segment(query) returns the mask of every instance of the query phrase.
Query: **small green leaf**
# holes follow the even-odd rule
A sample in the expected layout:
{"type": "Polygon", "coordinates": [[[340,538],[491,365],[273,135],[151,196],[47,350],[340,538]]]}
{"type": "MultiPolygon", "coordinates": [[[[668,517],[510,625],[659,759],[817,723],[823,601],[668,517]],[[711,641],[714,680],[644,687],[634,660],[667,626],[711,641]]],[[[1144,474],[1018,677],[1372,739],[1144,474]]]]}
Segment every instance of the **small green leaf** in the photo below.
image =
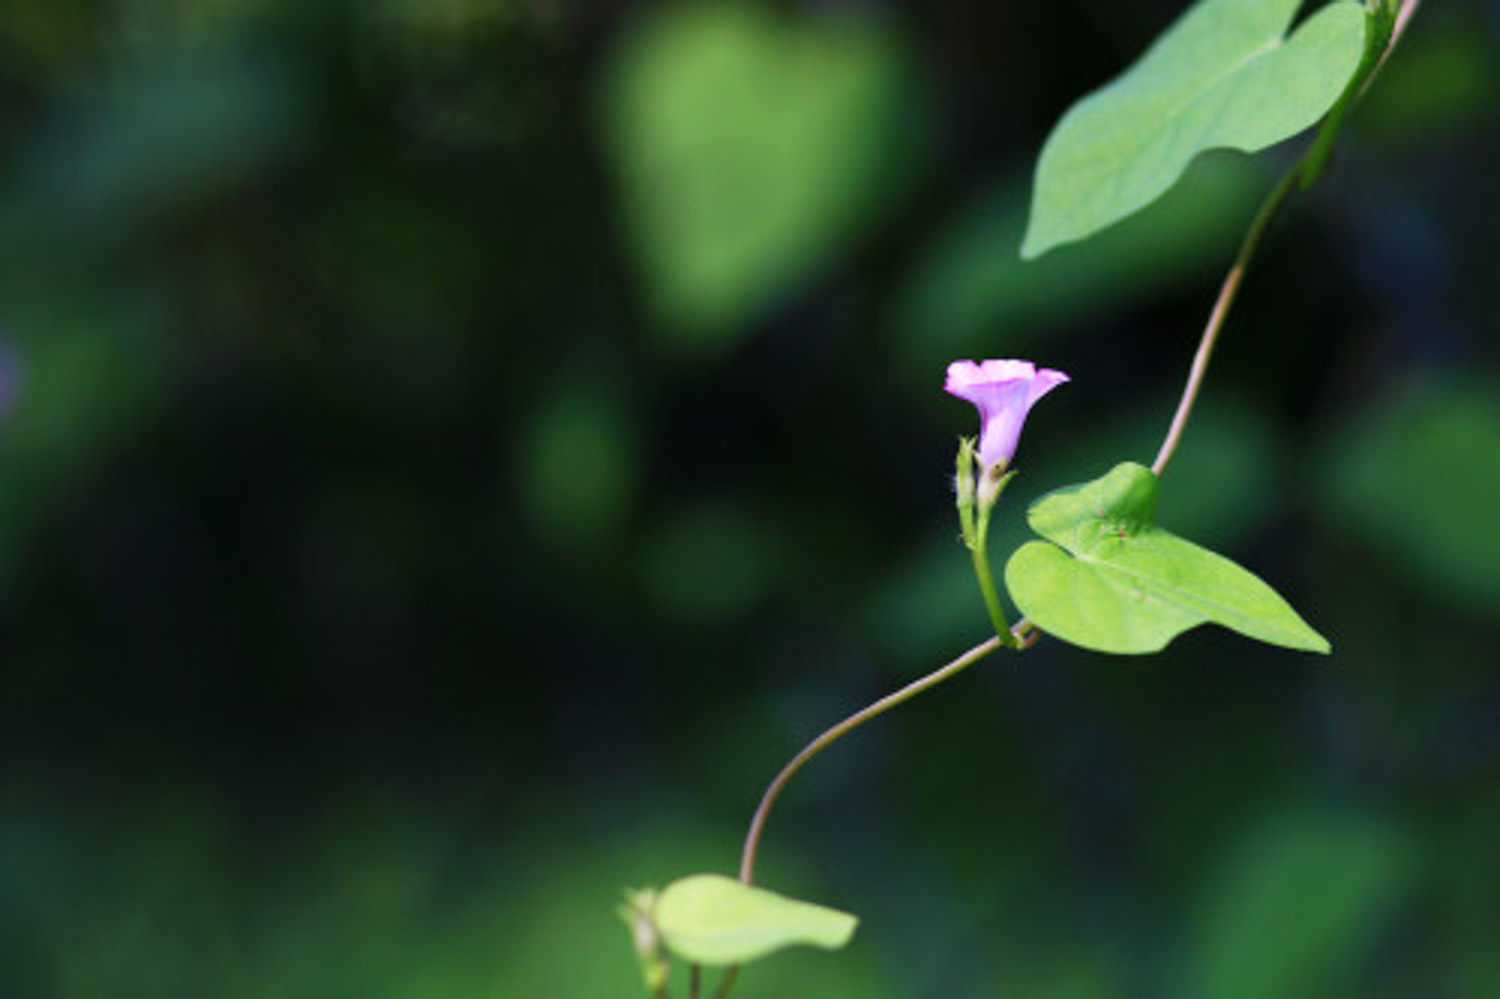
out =
{"type": "Polygon", "coordinates": [[[1006,567],[1006,583],[1017,606],[1042,630],[1077,645],[1106,653],[1133,654],[1156,652],[1183,631],[1210,621],[1266,643],[1307,651],[1329,652],[1329,642],[1307,625],[1287,603],[1260,579],[1227,559],[1169,533],[1153,524],[1159,484],[1151,470],[1127,461],[1096,481],[1055,491],[1034,503],[1027,516],[1032,529],[1052,543],[1032,541],[1017,550],[1006,567]]]}
{"type": "Polygon", "coordinates": [[[655,923],[670,950],[686,960],[705,965],[741,964],[791,945],[807,944],[827,949],[842,948],[852,936],[858,919],[847,913],[792,899],[718,875],[698,874],[675,881],[662,890],[655,906],[655,923]]]}
{"type": "Polygon", "coordinates": [[[1366,19],[1361,4],[1343,0],[1326,5],[1288,37],[1283,37],[1302,0],[1203,0],[1172,25],[1132,67],[1109,84],[1076,102],[1054,128],[1039,157],[1029,226],[1020,254],[1029,260],[1060,244],[1082,239],[1149,204],[1169,189],[1199,153],[1219,147],[1255,152],[1307,129],[1332,108],[1361,64],[1366,19]]]}

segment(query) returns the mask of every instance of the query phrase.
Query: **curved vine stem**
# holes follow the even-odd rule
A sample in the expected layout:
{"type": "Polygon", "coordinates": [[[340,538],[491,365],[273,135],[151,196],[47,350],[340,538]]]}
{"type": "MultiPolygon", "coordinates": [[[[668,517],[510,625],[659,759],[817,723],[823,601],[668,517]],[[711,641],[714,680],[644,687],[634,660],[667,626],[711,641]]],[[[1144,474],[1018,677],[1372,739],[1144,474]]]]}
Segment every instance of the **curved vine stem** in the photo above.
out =
{"type": "Polygon", "coordinates": [[[1232,306],[1246,270],[1264,231],[1275,214],[1296,186],[1302,174],[1304,161],[1300,159],[1285,172],[1259,209],[1222,284],[1199,342],[1184,389],[1168,431],[1152,464],[1152,472],[1160,477],[1176,450],[1199,392],[1221,330],[1232,306]]]}
{"type": "Polygon", "coordinates": [[[1369,50],[1344,94],[1326,118],[1315,140],[1282,176],[1260,207],[1243,240],[1221,287],[1199,341],[1186,384],[1168,431],[1152,464],[1152,472],[1160,477],[1176,450],[1199,392],[1220,333],[1261,237],[1278,210],[1297,186],[1307,187],[1321,176],[1345,114],[1365,92],[1406,28],[1420,0],[1401,0],[1399,7],[1391,6],[1389,19],[1372,18],[1366,23],[1376,32],[1374,48],[1369,50]]]}
{"type": "Polygon", "coordinates": [[[1403,0],[1396,16],[1392,33],[1386,48],[1387,55],[1392,51],[1404,32],[1411,18],[1419,4],[1420,0],[1403,0]]]}
{"type": "MultiPolygon", "coordinates": [[[[766,788],[749,825],[743,847],[738,876],[741,883],[748,885],[752,883],[760,843],[770,812],[791,779],[800,769],[829,746],[858,727],[927,690],[951,678],[1006,644],[1025,647],[1023,625],[1030,629],[1029,622],[1022,621],[1004,637],[994,636],[978,644],[948,663],[854,713],[826,730],[811,741],[783,767],[766,788]]],[[[715,993],[716,999],[727,999],[738,972],[737,965],[727,968],[715,993]]]]}
{"type": "Polygon", "coordinates": [[[742,884],[752,884],[760,840],[772,808],[791,779],[803,766],[840,738],[867,722],[952,677],[999,648],[1005,642],[998,636],[994,636],[972,648],[952,661],[858,711],[834,725],[815,738],[784,766],[767,787],[751,821],[743,847],[738,877],[742,884]]]}
{"type": "MultiPolygon", "coordinates": [[[[1278,181],[1259,208],[1220,287],[1198,345],[1184,389],[1170,425],[1151,467],[1159,477],[1175,454],[1203,382],[1217,341],[1263,233],[1292,192],[1300,185],[1306,187],[1319,178],[1346,109],[1362,95],[1406,27],[1420,0],[1386,0],[1395,11],[1391,20],[1384,23],[1378,51],[1370,52],[1337,107],[1326,119],[1318,137],[1278,181]]],[[[947,664],[845,718],[812,740],[782,768],[765,790],[748,829],[741,856],[739,881],[751,885],[760,843],[769,814],[792,777],[823,750],[859,726],[948,679],[1004,645],[1024,650],[1034,644],[1043,634],[1024,616],[1011,628],[1004,627],[986,560],[981,557],[984,531],[980,527],[975,564],[988,609],[1000,632],[947,664]]],[[[738,966],[727,967],[715,993],[716,999],[727,999],[738,974],[738,966]]],[[[699,997],[701,969],[693,964],[690,981],[691,999],[699,997]]]]}

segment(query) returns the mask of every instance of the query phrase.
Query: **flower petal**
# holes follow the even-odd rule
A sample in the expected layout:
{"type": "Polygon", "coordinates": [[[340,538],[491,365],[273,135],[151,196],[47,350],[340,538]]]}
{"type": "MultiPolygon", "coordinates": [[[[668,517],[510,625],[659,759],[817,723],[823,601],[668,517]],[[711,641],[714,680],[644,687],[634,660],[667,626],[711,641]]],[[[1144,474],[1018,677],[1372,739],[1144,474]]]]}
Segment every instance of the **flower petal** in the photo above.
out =
{"type": "Polygon", "coordinates": [[[1007,465],[1013,456],[1027,415],[1035,402],[1058,385],[1069,380],[1067,374],[1051,369],[1037,370],[1031,362],[1012,359],[988,359],[978,363],[967,360],[954,361],[948,367],[944,391],[972,403],[978,408],[981,419],[979,458],[985,468],[1007,465]]]}

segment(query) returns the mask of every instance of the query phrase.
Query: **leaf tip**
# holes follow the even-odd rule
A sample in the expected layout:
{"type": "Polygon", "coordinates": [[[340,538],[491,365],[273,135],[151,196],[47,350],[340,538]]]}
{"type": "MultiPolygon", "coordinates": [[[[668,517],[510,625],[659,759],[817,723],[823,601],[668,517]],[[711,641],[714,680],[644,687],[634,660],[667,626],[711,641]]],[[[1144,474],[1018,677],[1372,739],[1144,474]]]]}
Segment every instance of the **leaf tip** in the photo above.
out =
{"type": "Polygon", "coordinates": [[[1034,200],[1028,215],[1027,225],[1018,252],[1019,258],[1024,262],[1032,261],[1068,241],[1067,237],[1057,235],[1057,225],[1048,225],[1048,218],[1034,200]]]}
{"type": "Polygon", "coordinates": [[[1332,654],[1332,647],[1330,641],[1323,635],[1305,622],[1299,619],[1294,638],[1290,636],[1280,641],[1275,641],[1271,643],[1296,651],[1328,656],[1332,654]]]}

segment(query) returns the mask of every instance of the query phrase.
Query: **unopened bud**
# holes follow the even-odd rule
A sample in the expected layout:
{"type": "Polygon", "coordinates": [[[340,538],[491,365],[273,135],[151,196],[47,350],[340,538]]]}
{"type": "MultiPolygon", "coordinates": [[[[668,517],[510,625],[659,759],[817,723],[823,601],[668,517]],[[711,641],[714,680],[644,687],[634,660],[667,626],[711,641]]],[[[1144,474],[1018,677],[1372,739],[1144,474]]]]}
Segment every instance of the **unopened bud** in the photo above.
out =
{"type": "Polygon", "coordinates": [[[959,513],[963,537],[966,545],[972,549],[976,543],[974,506],[976,497],[975,466],[976,466],[975,439],[966,437],[960,439],[955,468],[954,485],[957,509],[959,513]]]}
{"type": "Polygon", "coordinates": [[[961,437],[955,467],[954,487],[956,496],[956,505],[961,509],[974,503],[976,494],[975,473],[975,439],[961,437]]]}
{"type": "Polygon", "coordinates": [[[669,971],[669,964],[662,950],[660,932],[655,924],[654,914],[657,892],[651,888],[627,892],[625,903],[619,907],[619,913],[631,931],[633,945],[639,960],[643,981],[648,992],[655,994],[664,987],[669,971]]]}

